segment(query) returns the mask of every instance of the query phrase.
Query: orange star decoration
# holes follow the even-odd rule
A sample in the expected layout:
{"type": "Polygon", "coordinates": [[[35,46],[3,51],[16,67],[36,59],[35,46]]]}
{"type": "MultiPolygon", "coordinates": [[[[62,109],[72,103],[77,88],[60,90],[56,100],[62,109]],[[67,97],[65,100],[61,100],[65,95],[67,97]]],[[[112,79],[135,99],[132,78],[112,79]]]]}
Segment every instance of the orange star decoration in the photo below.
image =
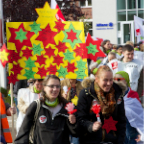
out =
{"type": "Polygon", "coordinates": [[[8,56],[9,54],[5,44],[3,44],[2,48],[0,50],[0,61],[3,66],[4,68],[8,62],[8,56]]]}
{"type": "Polygon", "coordinates": [[[37,23],[48,22],[53,21],[57,21],[56,17],[55,16],[58,10],[59,9],[51,9],[48,3],[49,2],[46,2],[43,8],[36,8],[36,12],[37,12],[39,16],[36,22],[37,23]]]}
{"type": "Polygon", "coordinates": [[[116,126],[114,125],[116,125],[118,121],[114,121],[112,117],[112,115],[109,119],[105,119],[104,122],[104,126],[103,124],[102,129],[105,129],[107,133],[108,134],[111,130],[116,131],[117,131],[116,126]]]}

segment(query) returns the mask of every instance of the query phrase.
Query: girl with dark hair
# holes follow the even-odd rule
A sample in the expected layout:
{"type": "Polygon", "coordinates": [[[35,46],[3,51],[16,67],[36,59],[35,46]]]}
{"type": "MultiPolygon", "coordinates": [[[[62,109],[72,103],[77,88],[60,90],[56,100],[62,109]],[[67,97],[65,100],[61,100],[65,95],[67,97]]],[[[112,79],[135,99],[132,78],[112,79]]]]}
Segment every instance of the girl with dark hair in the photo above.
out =
{"type": "Polygon", "coordinates": [[[101,44],[102,49],[103,47],[103,51],[106,55],[111,51],[111,47],[110,40],[104,40],[101,44]]]}
{"type": "MultiPolygon", "coordinates": [[[[60,88],[61,88],[60,84],[60,80],[57,76],[53,75],[49,75],[44,79],[43,84],[43,88],[42,95],[43,99],[41,99],[40,109],[38,113],[37,120],[36,118],[35,123],[36,123],[33,135],[33,143],[36,144],[70,144],[69,139],[69,134],[75,134],[74,130],[76,127],[75,122],[76,124],[76,119],[74,115],[72,114],[68,115],[68,114],[65,108],[67,102],[61,95],[60,88]]],[[[29,107],[27,111],[26,115],[15,142],[15,144],[29,144],[29,136],[30,130],[33,125],[34,116],[37,108],[37,103],[34,101],[29,107]]]]}
{"type": "Polygon", "coordinates": [[[80,144],[124,144],[126,125],[125,112],[124,107],[124,103],[122,97],[122,91],[118,85],[114,83],[113,82],[113,74],[111,70],[107,65],[99,67],[99,68],[96,74],[95,80],[91,82],[88,78],[86,83],[85,84],[87,85],[81,85],[86,88],[84,89],[80,92],[79,99],[77,107],[77,119],[79,123],[80,127],[79,138],[80,144]],[[95,102],[96,103],[100,105],[101,109],[100,116],[101,122],[99,122],[97,118],[95,113],[93,113],[92,108],[92,104],[93,106],[95,102]]]}

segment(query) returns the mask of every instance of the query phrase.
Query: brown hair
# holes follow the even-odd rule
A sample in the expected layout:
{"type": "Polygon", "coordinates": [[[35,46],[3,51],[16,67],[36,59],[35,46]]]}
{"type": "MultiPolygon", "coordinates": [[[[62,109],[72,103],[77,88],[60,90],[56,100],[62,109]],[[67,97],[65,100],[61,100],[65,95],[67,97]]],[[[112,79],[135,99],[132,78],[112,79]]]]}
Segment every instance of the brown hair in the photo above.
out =
{"type": "Polygon", "coordinates": [[[127,44],[123,47],[122,51],[124,52],[126,51],[130,52],[135,50],[134,49],[131,45],[127,44]]]}
{"type": "MultiPolygon", "coordinates": [[[[47,86],[46,85],[49,80],[50,79],[54,79],[59,81],[60,83],[60,80],[57,76],[53,75],[47,75],[43,81],[43,86],[47,86]]],[[[67,102],[66,101],[61,95],[61,89],[58,96],[58,99],[60,104],[63,103],[63,104],[67,102]]],[[[42,93],[43,98],[44,96],[44,100],[43,100],[44,102],[46,98],[46,94],[43,88],[42,93]]]]}
{"type": "Polygon", "coordinates": [[[97,71],[96,74],[97,77],[99,77],[103,71],[106,71],[109,72],[107,71],[112,72],[112,70],[108,67],[110,66],[104,65],[102,66],[100,66],[97,71]]]}
{"type": "Polygon", "coordinates": [[[105,40],[101,43],[101,47],[102,47],[104,52],[106,53],[106,48],[105,50],[104,45],[108,42],[110,42],[110,40],[105,40]]]}

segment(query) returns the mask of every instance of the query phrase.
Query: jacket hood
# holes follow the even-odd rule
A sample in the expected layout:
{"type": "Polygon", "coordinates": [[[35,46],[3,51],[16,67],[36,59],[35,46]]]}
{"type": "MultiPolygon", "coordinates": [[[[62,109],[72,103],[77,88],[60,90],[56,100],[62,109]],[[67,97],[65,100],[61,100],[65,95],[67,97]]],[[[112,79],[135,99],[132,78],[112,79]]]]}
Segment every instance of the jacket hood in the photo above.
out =
{"type": "Polygon", "coordinates": [[[92,82],[94,82],[95,78],[89,77],[85,78],[82,82],[82,86],[83,88],[87,88],[91,86],[92,82]]]}

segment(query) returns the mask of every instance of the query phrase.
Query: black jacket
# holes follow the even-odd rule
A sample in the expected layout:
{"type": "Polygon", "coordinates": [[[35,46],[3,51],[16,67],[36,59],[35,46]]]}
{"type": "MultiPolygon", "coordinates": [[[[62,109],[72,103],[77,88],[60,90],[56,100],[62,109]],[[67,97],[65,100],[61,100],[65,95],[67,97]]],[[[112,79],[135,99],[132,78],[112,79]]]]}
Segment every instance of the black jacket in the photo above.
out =
{"type": "MultiPolygon", "coordinates": [[[[41,105],[40,112],[39,110],[38,118],[36,122],[36,125],[34,133],[34,144],[70,144],[69,139],[69,134],[71,134],[75,136],[76,133],[75,132],[76,125],[73,125],[69,123],[67,111],[65,110],[65,106],[64,104],[60,111],[56,114],[54,118],[53,119],[51,113],[46,105],[41,105]],[[40,117],[42,116],[46,116],[47,120],[45,123],[41,123],[40,121],[40,117]]],[[[16,139],[15,140],[15,144],[29,144],[29,135],[30,129],[34,122],[33,123],[34,116],[36,109],[37,105],[35,101],[29,106],[29,107],[19,132],[16,139]]]]}
{"type": "MultiPolygon", "coordinates": [[[[101,142],[102,142],[102,128],[95,132],[92,131],[93,122],[97,121],[96,114],[95,114],[91,111],[91,107],[93,99],[92,95],[97,98],[96,91],[95,93],[94,86],[94,82],[90,85],[92,86],[88,89],[84,89],[80,92],[78,104],[77,109],[78,109],[77,114],[77,119],[81,127],[79,133],[80,140],[80,144],[98,144],[101,142]]],[[[113,144],[124,144],[126,126],[126,122],[124,106],[123,97],[122,100],[121,104],[117,105],[112,115],[113,119],[118,122],[116,125],[117,131],[110,131],[108,134],[105,132],[105,137],[103,141],[106,142],[113,142],[113,144]]],[[[116,102],[122,92],[118,85],[114,84],[113,83],[113,87],[115,90],[115,96],[116,102]]],[[[104,123],[104,119],[102,115],[102,113],[100,113],[100,118],[102,122],[102,126],[104,123]]],[[[104,131],[106,130],[103,130],[104,131]]]]}

